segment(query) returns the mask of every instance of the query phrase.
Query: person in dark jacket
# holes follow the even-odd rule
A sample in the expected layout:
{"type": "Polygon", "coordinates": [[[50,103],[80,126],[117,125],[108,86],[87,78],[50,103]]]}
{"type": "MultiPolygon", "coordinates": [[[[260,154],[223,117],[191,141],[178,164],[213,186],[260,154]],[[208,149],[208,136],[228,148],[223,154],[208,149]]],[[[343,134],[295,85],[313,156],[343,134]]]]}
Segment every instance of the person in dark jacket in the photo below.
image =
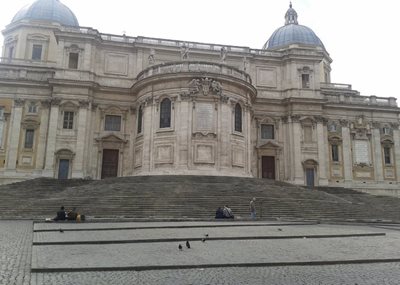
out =
{"type": "Polygon", "coordinates": [[[67,216],[67,214],[65,210],[64,206],[61,206],[60,210],[57,212],[57,216],[54,219],[54,221],[58,221],[62,220],[62,221],[66,220],[67,216]]]}
{"type": "Polygon", "coordinates": [[[215,219],[223,219],[224,217],[223,209],[220,207],[218,207],[217,211],[216,209],[215,219]]]}

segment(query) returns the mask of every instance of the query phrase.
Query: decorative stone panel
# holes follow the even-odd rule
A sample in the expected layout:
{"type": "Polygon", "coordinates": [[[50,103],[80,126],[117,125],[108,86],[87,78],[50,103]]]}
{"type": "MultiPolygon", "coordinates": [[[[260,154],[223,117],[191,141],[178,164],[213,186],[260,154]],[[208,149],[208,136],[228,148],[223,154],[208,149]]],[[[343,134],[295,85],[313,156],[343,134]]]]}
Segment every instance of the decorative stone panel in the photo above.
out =
{"type": "Polygon", "coordinates": [[[215,163],[215,144],[209,143],[210,144],[204,143],[195,143],[194,148],[194,163],[198,163],[213,164],[215,163]]]}

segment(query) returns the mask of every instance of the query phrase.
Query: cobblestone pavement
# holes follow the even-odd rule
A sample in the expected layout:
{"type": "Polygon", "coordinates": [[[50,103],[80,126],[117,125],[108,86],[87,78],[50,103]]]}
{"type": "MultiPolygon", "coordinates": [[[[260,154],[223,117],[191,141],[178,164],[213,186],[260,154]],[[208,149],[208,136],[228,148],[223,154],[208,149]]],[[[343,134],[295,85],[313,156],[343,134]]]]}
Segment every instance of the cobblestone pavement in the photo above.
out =
{"type": "Polygon", "coordinates": [[[127,271],[103,272],[50,273],[33,274],[33,285],[111,285],[111,284],[122,285],[207,285],[280,285],[399,285],[400,263],[383,263],[381,264],[370,264],[321,266],[265,267],[229,268],[205,269],[175,270],[146,271],[140,272],[127,271]]]}
{"type": "Polygon", "coordinates": [[[0,221],[0,284],[9,285],[30,285],[30,268],[31,256],[32,234],[32,228],[33,230],[32,222],[28,221],[0,221]]]}

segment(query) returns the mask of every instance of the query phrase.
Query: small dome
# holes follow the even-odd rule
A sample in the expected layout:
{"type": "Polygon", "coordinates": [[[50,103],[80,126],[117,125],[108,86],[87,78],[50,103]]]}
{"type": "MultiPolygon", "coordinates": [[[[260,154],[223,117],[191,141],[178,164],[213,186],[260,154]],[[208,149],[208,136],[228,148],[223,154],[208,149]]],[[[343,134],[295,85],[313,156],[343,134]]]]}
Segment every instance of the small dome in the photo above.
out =
{"type": "Polygon", "coordinates": [[[22,20],[42,20],[60,23],[61,25],[70,26],[79,26],[78,20],[72,11],[58,0],[37,0],[32,4],[21,9],[14,17],[11,22],[13,23],[22,20]]]}
{"type": "Polygon", "coordinates": [[[269,39],[262,48],[268,50],[280,48],[292,44],[302,44],[323,47],[321,48],[325,49],[323,43],[313,31],[309,27],[298,24],[296,11],[292,7],[291,3],[289,8],[285,15],[285,25],[275,30],[269,39]]]}

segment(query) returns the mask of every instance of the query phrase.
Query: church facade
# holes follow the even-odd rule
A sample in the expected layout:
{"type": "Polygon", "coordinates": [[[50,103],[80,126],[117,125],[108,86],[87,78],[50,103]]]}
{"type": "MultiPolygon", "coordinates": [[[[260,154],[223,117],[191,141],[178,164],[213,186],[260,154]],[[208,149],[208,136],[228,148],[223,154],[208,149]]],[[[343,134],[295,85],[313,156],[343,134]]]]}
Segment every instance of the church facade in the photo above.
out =
{"type": "Polygon", "coordinates": [[[348,84],[331,83],[331,59],[324,45],[311,29],[298,23],[296,11],[290,6],[285,15],[285,25],[275,31],[262,49],[164,39],[104,34],[92,28],[81,27],[72,11],[58,0],[38,0],[30,6],[19,11],[3,31],[4,43],[0,66],[0,179],[2,183],[45,176],[63,179],[89,177],[96,179],[111,177],[139,175],[220,175],[265,178],[307,186],[326,186],[399,188],[400,180],[400,153],[399,110],[395,97],[362,96],[348,84]]]}

